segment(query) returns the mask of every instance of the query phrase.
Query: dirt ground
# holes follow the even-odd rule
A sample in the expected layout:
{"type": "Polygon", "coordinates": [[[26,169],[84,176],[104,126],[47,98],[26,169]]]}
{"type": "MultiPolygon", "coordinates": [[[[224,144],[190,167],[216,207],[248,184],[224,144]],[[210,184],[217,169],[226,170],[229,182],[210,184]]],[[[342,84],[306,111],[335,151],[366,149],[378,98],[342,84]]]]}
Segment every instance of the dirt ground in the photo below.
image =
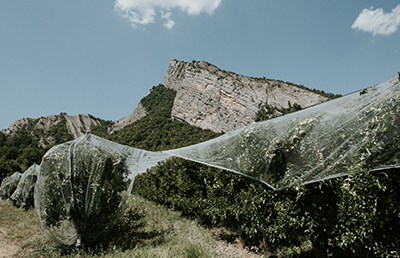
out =
{"type": "Polygon", "coordinates": [[[19,249],[19,248],[16,244],[11,241],[7,235],[7,231],[4,227],[0,227],[0,256],[1,258],[6,257],[11,257],[16,254],[19,249]]]}

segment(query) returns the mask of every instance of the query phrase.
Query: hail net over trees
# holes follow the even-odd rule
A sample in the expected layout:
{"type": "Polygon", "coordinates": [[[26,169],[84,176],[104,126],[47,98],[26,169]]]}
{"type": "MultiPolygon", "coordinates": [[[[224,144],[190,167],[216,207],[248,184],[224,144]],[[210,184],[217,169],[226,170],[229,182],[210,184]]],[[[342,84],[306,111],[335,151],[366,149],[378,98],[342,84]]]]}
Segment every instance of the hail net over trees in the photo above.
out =
{"type": "Polygon", "coordinates": [[[218,138],[199,144],[175,150],[165,151],[166,153],[249,176],[261,181],[277,190],[327,179],[367,170],[400,166],[400,86],[399,79],[395,78],[384,83],[372,87],[366,90],[354,93],[290,114],[262,122],[254,123],[242,129],[230,132],[218,138]]]}
{"type": "Polygon", "coordinates": [[[35,206],[40,218],[42,226],[48,238],[59,246],[68,248],[95,241],[112,227],[124,207],[124,197],[127,193],[129,178],[133,178],[139,171],[145,171],[145,168],[154,166],[160,160],[166,159],[167,155],[163,154],[153,155],[153,153],[113,143],[90,134],[86,135],[80,138],[54,147],[47,152],[43,158],[38,179],[35,188],[35,206]]]}
{"type": "Polygon", "coordinates": [[[22,175],[23,174],[19,172],[15,172],[15,173],[3,179],[3,180],[0,187],[0,199],[8,199],[14,192],[17,188],[17,187],[22,175]]]}
{"type": "Polygon", "coordinates": [[[117,212],[122,206],[123,194],[128,179],[133,179],[137,174],[145,171],[171,156],[179,157],[241,174],[258,180],[277,190],[368,170],[400,166],[400,86],[398,78],[391,80],[363,91],[350,94],[303,110],[270,120],[256,123],[206,142],[182,148],[159,152],[146,151],[118,144],[93,135],[87,134],[76,140],[54,147],[44,156],[35,192],[35,205],[46,233],[49,237],[61,245],[70,246],[83,241],[92,241],[107,230],[114,219],[117,212]]]}
{"type": "Polygon", "coordinates": [[[40,169],[40,165],[34,164],[26,170],[21,176],[16,189],[10,197],[9,199],[13,201],[14,205],[18,207],[22,207],[26,209],[33,206],[34,202],[34,189],[37,181],[37,177],[39,173],[40,169]]]}

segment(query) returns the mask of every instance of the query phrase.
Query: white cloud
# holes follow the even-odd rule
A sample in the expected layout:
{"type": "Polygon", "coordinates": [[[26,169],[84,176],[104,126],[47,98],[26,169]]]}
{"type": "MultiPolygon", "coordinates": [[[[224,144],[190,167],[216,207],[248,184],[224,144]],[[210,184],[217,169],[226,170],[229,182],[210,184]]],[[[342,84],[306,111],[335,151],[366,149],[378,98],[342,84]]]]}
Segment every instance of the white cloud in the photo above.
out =
{"type": "Polygon", "coordinates": [[[161,18],[165,19],[166,21],[164,22],[164,26],[169,29],[172,29],[175,24],[175,23],[170,17],[172,13],[170,11],[166,11],[166,12],[163,10],[159,11],[161,12],[161,18]]]}
{"type": "Polygon", "coordinates": [[[359,30],[372,33],[374,36],[379,34],[382,35],[389,35],[395,32],[398,28],[400,24],[400,3],[389,13],[385,13],[382,8],[377,8],[375,11],[373,7],[369,9],[363,9],[351,27],[352,29],[359,30]]]}
{"type": "Polygon", "coordinates": [[[118,14],[129,21],[133,27],[137,27],[137,25],[144,25],[156,22],[155,21],[156,10],[160,11],[162,19],[165,19],[164,26],[171,30],[176,23],[171,19],[172,9],[178,8],[189,15],[197,15],[203,12],[207,12],[210,16],[220,4],[221,0],[116,0],[114,8],[118,14]]]}

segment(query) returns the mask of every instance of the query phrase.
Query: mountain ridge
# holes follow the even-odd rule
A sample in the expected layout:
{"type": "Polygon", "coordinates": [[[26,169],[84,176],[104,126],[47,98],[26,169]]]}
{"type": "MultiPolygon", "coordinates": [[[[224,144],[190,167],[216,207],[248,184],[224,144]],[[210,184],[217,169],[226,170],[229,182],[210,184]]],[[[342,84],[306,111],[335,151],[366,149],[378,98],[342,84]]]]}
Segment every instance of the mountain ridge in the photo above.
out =
{"type": "MultiPolygon", "coordinates": [[[[171,59],[167,73],[163,81],[164,86],[177,92],[171,112],[171,118],[178,121],[187,123],[194,126],[220,133],[244,127],[254,121],[260,111],[265,111],[267,107],[273,107],[274,109],[267,118],[285,114],[279,110],[290,108],[292,104],[302,108],[323,102],[329,99],[319,91],[315,92],[302,86],[277,80],[250,77],[223,70],[205,61],[197,61],[187,62],[171,59]]],[[[34,123],[33,129],[46,132],[61,121],[65,121],[68,132],[74,139],[98,126],[107,125],[107,133],[111,134],[140,119],[149,114],[140,102],[131,114],[115,121],[108,121],[88,115],[82,115],[73,116],[63,113],[37,118],[22,118],[15,121],[6,129],[2,129],[0,132],[6,135],[12,135],[20,129],[25,128],[34,123]]],[[[40,143],[42,147],[54,144],[54,138],[41,138],[40,143]]]]}
{"type": "Polygon", "coordinates": [[[182,62],[175,59],[171,59],[169,68],[162,84],[167,88],[174,89],[177,93],[171,113],[171,117],[177,120],[183,121],[203,129],[209,129],[217,133],[226,132],[244,127],[252,123],[263,105],[273,106],[276,110],[289,108],[293,104],[297,104],[304,108],[313,105],[327,101],[329,98],[300,87],[294,84],[276,80],[261,78],[254,78],[222,70],[215,66],[207,62],[203,61],[182,62]]]}
{"type": "Polygon", "coordinates": [[[22,118],[17,120],[6,129],[0,130],[0,179],[17,171],[23,171],[35,163],[39,164],[44,154],[47,150],[56,145],[75,139],[88,132],[118,143],[146,150],[155,151],[177,148],[194,144],[214,138],[225,132],[245,126],[251,122],[264,120],[297,110],[319,101],[325,101],[330,95],[321,97],[320,91],[316,93],[290,83],[262,78],[253,78],[224,71],[204,61],[183,62],[172,59],[163,83],[151,88],[131,114],[116,121],[108,121],[89,115],[82,115],[72,116],[65,113],[37,118],[22,118]],[[303,90],[315,101],[308,103],[292,95],[298,95],[303,90]],[[283,92],[293,92],[286,96],[283,92]]]}
{"type": "Polygon", "coordinates": [[[31,134],[37,134],[40,138],[39,143],[40,147],[45,148],[50,145],[54,145],[56,142],[53,136],[45,137],[45,132],[47,132],[53,127],[59,124],[60,122],[65,123],[68,132],[74,139],[78,138],[95,126],[100,125],[102,120],[94,117],[90,115],[85,115],[81,114],[76,116],[72,116],[65,113],[59,113],[61,114],[41,117],[39,118],[22,118],[15,121],[6,129],[1,130],[1,134],[2,133],[6,135],[12,136],[20,130],[31,130],[31,134]],[[38,134],[34,132],[41,132],[44,134],[38,134]]]}

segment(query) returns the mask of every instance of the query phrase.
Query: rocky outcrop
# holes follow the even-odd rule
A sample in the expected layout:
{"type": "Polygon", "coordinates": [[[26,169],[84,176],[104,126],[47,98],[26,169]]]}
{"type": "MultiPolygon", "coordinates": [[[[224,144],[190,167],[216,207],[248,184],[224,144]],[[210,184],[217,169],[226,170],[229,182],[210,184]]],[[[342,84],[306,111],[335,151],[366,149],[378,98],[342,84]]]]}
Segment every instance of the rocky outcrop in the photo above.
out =
{"type": "Polygon", "coordinates": [[[147,112],[144,106],[140,103],[139,104],[131,114],[120,119],[116,121],[110,133],[114,133],[113,132],[121,129],[127,125],[136,121],[147,115],[147,112]]]}
{"type": "Polygon", "coordinates": [[[48,131],[51,127],[57,124],[61,121],[61,119],[63,116],[62,112],[61,114],[57,115],[52,115],[45,117],[40,117],[40,118],[36,120],[34,128],[34,130],[41,130],[44,132],[48,131]]]}
{"type": "MultiPolygon", "coordinates": [[[[327,98],[306,89],[290,83],[262,78],[253,78],[222,70],[204,61],[183,62],[172,59],[163,83],[165,87],[175,90],[176,94],[171,114],[171,118],[205,129],[209,129],[215,132],[226,132],[246,126],[253,122],[261,108],[265,108],[266,104],[277,109],[285,109],[291,105],[298,104],[303,108],[326,101],[327,98]]],[[[32,133],[36,131],[47,132],[53,126],[62,121],[66,123],[67,130],[74,138],[78,138],[95,126],[100,125],[102,120],[88,115],[71,116],[64,113],[43,117],[37,119],[27,118],[20,119],[11,124],[7,129],[1,130],[1,132],[10,135],[22,128],[30,129],[32,133]]],[[[118,120],[107,131],[112,133],[138,120],[147,115],[146,109],[139,103],[138,107],[129,115],[118,120]]],[[[45,146],[52,142],[51,136],[41,137],[41,145],[45,146]]],[[[275,110],[272,116],[282,114],[275,110]]]]}
{"type": "Polygon", "coordinates": [[[81,114],[77,116],[72,116],[65,114],[64,113],[64,118],[65,118],[68,131],[74,138],[74,139],[78,138],[87,132],[90,132],[91,128],[95,126],[97,126],[101,124],[99,120],[89,115],[83,115],[81,114]]]}
{"type": "Polygon", "coordinates": [[[2,129],[0,132],[7,135],[14,135],[12,134],[23,128],[27,128],[27,126],[35,121],[37,119],[29,118],[23,118],[15,121],[6,129],[2,129]]]}
{"type": "Polygon", "coordinates": [[[102,120],[89,115],[85,115],[71,116],[64,113],[60,113],[59,115],[52,115],[35,119],[31,118],[24,118],[17,120],[13,123],[6,129],[1,130],[1,132],[7,135],[12,135],[21,129],[25,129],[29,130],[31,134],[36,136],[40,138],[39,143],[40,147],[45,147],[54,144],[53,136],[49,136],[46,132],[47,132],[54,126],[61,122],[66,124],[67,131],[74,139],[78,138],[84,134],[89,131],[95,126],[100,125],[102,120]]]}
{"type": "Polygon", "coordinates": [[[177,93],[172,110],[171,117],[177,120],[186,122],[192,125],[218,132],[226,132],[243,127],[253,122],[260,107],[266,103],[277,108],[287,108],[292,104],[297,103],[303,108],[323,102],[327,100],[327,98],[310,91],[285,82],[258,78],[253,78],[224,71],[204,61],[196,62],[182,62],[172,59],[166,76],[162,84],[168,88],[174,89],[177,93]]]}

